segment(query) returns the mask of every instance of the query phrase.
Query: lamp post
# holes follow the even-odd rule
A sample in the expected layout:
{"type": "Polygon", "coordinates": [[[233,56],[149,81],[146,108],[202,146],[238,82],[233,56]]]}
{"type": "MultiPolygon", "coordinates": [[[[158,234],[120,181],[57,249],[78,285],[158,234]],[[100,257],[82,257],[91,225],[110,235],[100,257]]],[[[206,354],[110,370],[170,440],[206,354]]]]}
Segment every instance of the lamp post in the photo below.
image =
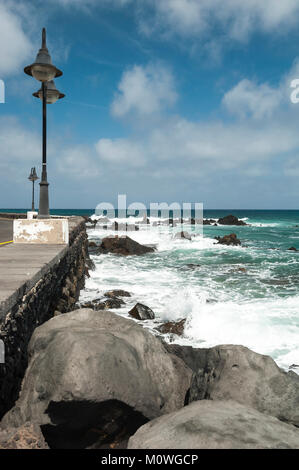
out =
{"type": "Polygon", "coordinates": [[[36,173],[36,170],[34,166],[32,169],[31,167],[31,172],[28,178],[33,183],[32,190],[32,211],[34,211],[35,210],[34,205],[34,185],[35,181],[39,179],[36,173]]]}
{"type": "Polygon", "coordinates": [[[42,157],[42,172],[40,186],[40,190],[39,211],[38,218],[49,218],[49,201],[48,188],[49,184],[47,180],[47,103],[51,104],[55,102],[59,99],[65,96],[56,89],[53,79],[62,75],[62,72],[53,65],[46,43],[46,29],[43,27],[42,34],[42,46],[38,53],[34,63],[24,68],[24,72],[42,83],[41,89],[32,95],[39,98],[42,100],[43,118],[43,134],[42,157]]]}

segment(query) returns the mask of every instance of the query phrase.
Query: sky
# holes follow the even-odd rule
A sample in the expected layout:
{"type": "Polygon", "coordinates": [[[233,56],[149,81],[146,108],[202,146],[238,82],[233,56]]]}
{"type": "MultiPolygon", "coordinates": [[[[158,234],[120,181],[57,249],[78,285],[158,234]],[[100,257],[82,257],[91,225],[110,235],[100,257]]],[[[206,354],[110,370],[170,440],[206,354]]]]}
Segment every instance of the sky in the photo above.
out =
{"type": "Polygon", "coordinates": [[[292,102],[291,95],[297,91],[291,87],[292,81],[299,78],[299,0],[145,0],[0,0],[0,77],[5,87],[5,103],[0,103],[0,208],[25,208],[31,206],[31,184],[27,179],[33,165],[41,173],[41,101],[31,95],[40,88],[40,83],[23,73],[24,66],[33,63],[41,43],[41,27],[47,28],[47,43],[53,62],[64,74],[54,82],[58,89],[66,95],[64,99],[48,107],[48,174],[51,208],[94,208],[103,201],[116,204],[118,194],[126,194],[128,203],[173,202],[200,202],[208,209],[298,209],[299,195],[299,103],[292,102]]]}

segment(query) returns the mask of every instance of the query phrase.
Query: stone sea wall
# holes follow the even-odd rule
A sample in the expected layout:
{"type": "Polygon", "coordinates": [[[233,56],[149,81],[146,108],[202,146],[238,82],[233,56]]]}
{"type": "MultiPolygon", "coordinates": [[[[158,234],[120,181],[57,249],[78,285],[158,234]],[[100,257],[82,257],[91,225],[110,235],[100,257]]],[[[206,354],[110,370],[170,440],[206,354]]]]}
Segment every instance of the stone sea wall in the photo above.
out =
{"type": "Polygon", "coordinates": [[[0,365],[0,418],[13,406],[18,396],[22,380],[28,363],[27,350],[28,344],[34,330],[59,312],[63,313],[71,311],[78,299],[80,290],[84,287],[85,276],[88,272],[88,244],[84,218],[70,218],[70,235],[69,246],[62,253],[61,257],[51,264],[43,277],[27,292],[17,298],[15,303],[0,321],[0,339],[5,345],[5,363],[0,365]]]}

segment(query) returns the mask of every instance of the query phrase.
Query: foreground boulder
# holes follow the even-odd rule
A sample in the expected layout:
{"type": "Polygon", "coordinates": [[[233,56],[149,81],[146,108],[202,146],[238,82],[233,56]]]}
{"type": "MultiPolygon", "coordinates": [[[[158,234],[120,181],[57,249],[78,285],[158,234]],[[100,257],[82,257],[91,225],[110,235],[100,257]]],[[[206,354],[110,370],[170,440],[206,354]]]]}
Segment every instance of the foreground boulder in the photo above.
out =
{"type": "Polygon", "coordinates": [[[96,254],[104,254],[111,253],[125,256],[132,255],[141,255],[149,253],[154,253],[155,249],[151,247],[142,245],[137,242],[133,240],[129,237],[125,236],[117,237],[119,236],[112,236],[108,237],[104,237],[100,246],[97,250],[96,254]]]}
{"type": "Polygon", "coordinates": [[[235,216],[231,215],[228,215],[218,220],[218,224],[223,225],[232,225],[245,226],[247,225],[244,221],[240,220],[235,216]]]}
{"type": "Polygon", "coordinates": [[[27,423],[22,426],[18,428],[9,428],[3,431],[0,430],[0,449],[47,449],[49,448],[45,441],[42,433],[39,426],[29,423],[27,423]]]}
{"type": "Polygon", "coordinates": [[[215,237],[216,240],[218,240],[218,244],[226,245],[230,245],[235,246],[241,245],[241,243],[236,234],[235,233],[231,233],[231,234],[223,236],[224,237],[215,237]]]}
{"type": "Polygon", "coordinates": [[[287,373],[278,367],[272,358],[254,352],[244,346],[224,345],[206,349],[198,349],[176,345],[165,345],[168,351],[178,355],[194,372],[191,383],[189,402],[202,399],[221,400],[231,399],[299,427],[299,376],[291,371],[287,373]]]}
{"type": "Polygon", "coordinates": [[[137,303],[128,313],[134,318],[138,320],[143,320],[154,319],[155,317],[155,315],[153,311],[148,307],[147,306],[140,303],[137,303]]]}
{"type": "Polygon", "coordinates": [[[179,358],[167,352],[159,339],[133,321],[121,317],[110,312],[104,312],[100,315],[92,310],[82,309],[53,318],[36,329],[31,339],[28,352],[30,358],[19,399],[14,408],[5,415],[1,424],[2,428],[18,427],[29,421],[40,426],[47,442],[51,448],[83,448],[125,445],[128,438],[143,424],[149,420],[181,408],[184,404],[186,393],[190,385],[191,371],[179,358]]]}
{"type": "Polygon", "coordinates": [[[128,449],[295,449],[299,448],[299,430],[293,426],[283,423],[277,419],[263,414],[253,409],[232,401],[216,401],[204,400],[187,406],[180,410],[156,419],[144,425],[129,439],[128,449]]]}

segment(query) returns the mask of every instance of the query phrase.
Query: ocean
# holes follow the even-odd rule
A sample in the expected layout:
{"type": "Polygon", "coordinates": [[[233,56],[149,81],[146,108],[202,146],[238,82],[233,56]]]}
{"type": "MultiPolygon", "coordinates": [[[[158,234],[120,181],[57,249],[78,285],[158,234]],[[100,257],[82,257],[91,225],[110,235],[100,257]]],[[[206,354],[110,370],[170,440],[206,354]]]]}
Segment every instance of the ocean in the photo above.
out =
{"type": "MultiPolygon", "coordinates": [[[[196,347],[209,347],[221,344],[238,344],[246,346],[259,353],[270,355],[279,366],[287,370],[294,365],[299,365],[299,252],[287,250],[293,246],[299,250],[299,211],[275,210],[206,210],[203,217],[217,219],[231,213],[246,222],[249,226],[203,226],[203,236],[198,232],[191,241],[173,238],[176,232],[181,231],[182,227],[151,227],[150,231],[141,225],[139,231],[126,234],[140,243],[156,244],[157,252],[143,256],[119,257],[112,254],[92,256],[96,269],[92,271],[80,298],[82,302],[101,297],[107,290],[122,289],[131,292],[132,297],[127,299],[124,307],[114,312],[127,317],[128,311],[138,302],[148,305],[155,313],[156,319],[142,323],[156,333],[155,328],[163,322],[186,319],[185,329],[183,337],[166,335],[166,340],[196,347]],[[235,232],[242,243],[240,247],[217,245],[214,237],[235,232]]],[[[61,215],[90,215],[95,218],[93,209],[80,210],[58,210],[51,213],[61,215]]],[[[88,230],[90,240],[98,241],[112,232],[97,228],[88,230]]],[[[191,226],[186,223],[182,229],[191,231],[191,226]]],[[[299,368],[293,368],[298,374],[299,368]]]]}

